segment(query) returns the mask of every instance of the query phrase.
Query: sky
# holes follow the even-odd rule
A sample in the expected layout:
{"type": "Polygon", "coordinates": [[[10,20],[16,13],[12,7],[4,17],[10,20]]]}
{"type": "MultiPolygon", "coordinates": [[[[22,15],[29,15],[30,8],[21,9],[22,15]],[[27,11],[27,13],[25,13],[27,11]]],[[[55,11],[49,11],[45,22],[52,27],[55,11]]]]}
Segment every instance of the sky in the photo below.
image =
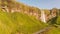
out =
{"type": "Polygon", "coordinates": [[[31,6],[37,7],[43,9],[49,9],[56,8],[60,8],[60,0],[17,0],[17,1],[28,5],[31,6]]]}

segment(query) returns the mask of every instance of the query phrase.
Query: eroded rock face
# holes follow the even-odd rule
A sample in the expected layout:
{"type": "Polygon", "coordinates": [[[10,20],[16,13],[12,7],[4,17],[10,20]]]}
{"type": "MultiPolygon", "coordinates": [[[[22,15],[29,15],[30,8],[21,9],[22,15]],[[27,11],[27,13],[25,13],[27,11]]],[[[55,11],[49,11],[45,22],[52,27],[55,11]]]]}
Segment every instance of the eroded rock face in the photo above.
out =
{"type": "Polygon", "coordinates": [[[56,17],[59,15],[58,9],[54,8],[50,10],[47,10],[45,9],[44,11],[41,11],[41,13],[42,15],[41,16],[42,18],[41,19],[44,22],[45,19],[45,22],[47,22],[53,18],[56,17]],[[44,12],[44,17],[42,12],[44,12]],[[42,16],[43,16],[43,17],[42,16]]]}
{"type": "MultiPolygon", "coordinates": [[[[49,11],[49,12],[52,12],[48,14],[43,10],[44,11],[44,14],[42,13],[42,11],[41,11],[41,14],[38,13],[40,11],[37,12],[34,12],[34,11],[29,11],[29,12],[28,11],[23,11],[23,13],[35,16],[37,19],[42,20],[43,22],[46,22],[53,18],[52,18],[57,16],[57,11],[56,10],[51,10],[51,11],[49,11]],[[45,21],[43,21],[45,19],[45,21]],[[41,15],[41,14],[43,14],[41,15]],[[44,15],[44,16],[43,15],[44,15]],[[42,16],[43,16],[43,17],[42,16]],[[42,18],[41,18],[42,17],[42,18]],[[44,19],[43,19],[44,18],[44,19]],[[43,19],[43,20],[42,20],[43,19]]],[[[15,9],[16,8],[8,9],[8,7],[2,7],[2,9],[5,12],[6,10],[8,12],[11,11],[12,14],[13,12],[22,12],[19,9],[15,9]]],[[[48,12],[48,11],[47,12],[48,12]]]]}

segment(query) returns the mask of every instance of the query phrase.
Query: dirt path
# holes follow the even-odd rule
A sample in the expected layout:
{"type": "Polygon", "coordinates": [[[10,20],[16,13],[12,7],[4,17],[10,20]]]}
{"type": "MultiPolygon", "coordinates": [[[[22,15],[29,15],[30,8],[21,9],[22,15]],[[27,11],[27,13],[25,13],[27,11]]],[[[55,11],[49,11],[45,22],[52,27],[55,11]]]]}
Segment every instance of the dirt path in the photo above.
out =
{"type": "Polygon", "coordinates": [[[49,26],[47,27],[46,27],[37,32],[33,33],[34,34],[39,34],[45,32],[43,31],[47,31],[51,29],[53,27],[49,26]]]}

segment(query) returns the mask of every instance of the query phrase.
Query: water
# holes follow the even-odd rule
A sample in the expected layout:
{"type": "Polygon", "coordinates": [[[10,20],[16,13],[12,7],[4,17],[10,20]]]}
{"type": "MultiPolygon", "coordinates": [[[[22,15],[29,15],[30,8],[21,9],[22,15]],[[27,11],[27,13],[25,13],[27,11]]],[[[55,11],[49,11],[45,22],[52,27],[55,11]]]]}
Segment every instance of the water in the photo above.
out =
{"type": "Polygon", "coordinates": [[[45,23],[46,23],[46,20],[44,10],[41,10],[41,21],[45,23]]]}

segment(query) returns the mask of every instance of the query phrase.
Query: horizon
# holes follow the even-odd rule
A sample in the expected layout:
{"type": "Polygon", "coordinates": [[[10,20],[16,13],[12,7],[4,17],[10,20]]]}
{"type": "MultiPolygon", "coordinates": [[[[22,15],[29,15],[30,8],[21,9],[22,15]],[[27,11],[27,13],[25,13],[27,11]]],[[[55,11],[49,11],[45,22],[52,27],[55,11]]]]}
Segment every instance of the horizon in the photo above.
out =
{"type": "Polygon", "coordinates": [[[49,9],[56,8],[60,9],[60,5],[58,4],[60,4],[60,0],[18,0],[16,1],[26,4],[24,5],[32,6],[42,9],[49,9]]]}

